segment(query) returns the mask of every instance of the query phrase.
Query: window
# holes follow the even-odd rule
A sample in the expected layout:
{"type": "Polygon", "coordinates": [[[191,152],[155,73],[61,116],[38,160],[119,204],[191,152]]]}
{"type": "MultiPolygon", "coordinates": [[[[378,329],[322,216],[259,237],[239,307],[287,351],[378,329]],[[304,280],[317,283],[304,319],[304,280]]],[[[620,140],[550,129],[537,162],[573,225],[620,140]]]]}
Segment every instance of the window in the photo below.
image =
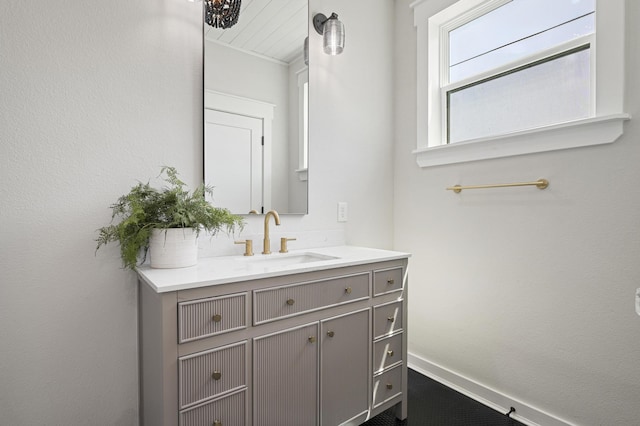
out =
{"type": "Polygon", "coordinates": [[[476,160],[613,142],[622,134],[622,122],[629,117],[622,112],[624,33],[624,0],[461,0],[438,12],[429,0],[419,0],[412,4],[418,35],[418,143],[416,152],[419,165],[426,166],[476,160]]]}

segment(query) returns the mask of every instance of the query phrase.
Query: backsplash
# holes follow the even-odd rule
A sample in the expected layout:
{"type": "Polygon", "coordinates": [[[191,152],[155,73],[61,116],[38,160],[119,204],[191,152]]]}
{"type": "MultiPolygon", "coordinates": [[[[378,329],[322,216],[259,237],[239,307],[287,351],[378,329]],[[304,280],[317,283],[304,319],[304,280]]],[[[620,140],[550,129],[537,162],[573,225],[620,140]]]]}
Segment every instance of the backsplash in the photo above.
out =
{"type": "MultiPolygon", "coordinates": [[[[198,242],[199,248],[198,256],[201,258],[218,256],[239,255],[244,254],[244,246],[240,244],[234,244],[234,241],[252,239],[254,254],[259,255],[263,248],[263,220],[258,224],[247,224],[242,232],[230,235],[219,234],[212,238],[208,235],[201,234],[198,242]]],[[[271,251],[276,254],[280,248],[280,238],[284,237],[297,239],[288,243],[288,250],[295,250],[346,245],[346,240],[344,230],[311,231],[286,231],[286,228],[281,230],[282,226],[278,227],[271,223],[270,228],[271,251]]]]}

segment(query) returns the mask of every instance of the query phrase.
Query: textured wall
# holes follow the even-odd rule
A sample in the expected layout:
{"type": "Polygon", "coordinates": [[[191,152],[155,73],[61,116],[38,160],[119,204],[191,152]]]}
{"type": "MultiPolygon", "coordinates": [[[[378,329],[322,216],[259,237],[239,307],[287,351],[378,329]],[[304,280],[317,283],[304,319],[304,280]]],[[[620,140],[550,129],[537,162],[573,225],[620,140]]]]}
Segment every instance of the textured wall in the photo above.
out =
{"type": "MultiPolygon", "coordinates": [[[[107,247],[94,255],[96,229],[110,222],[109,205],[138,181],[156,176],[162,164],[175,165],[189,184],[202,177],[202,106],[201,5],[181,0],[156,0],[93,2],[54,0],[35,5],[16,0],[0,1],[0,342],[0,423],[14,425],[137,425],[136,290],[134,273],[121,270],[117,247],[107,247]]],[[[312,10],[328,13],[335,8],[347,24],[347,51],[335,59],[319,53],[319,35],[313,36],[312,54],[319,68],[312,80],[312,155],[310,216],[284,218],[280,229],[291,237],[309,233],[317,240],[344,230],[349,243],[379,247],[391,247],[392,182],[391,78],[390,54],[391,44],[379,30],[389,35],[393,23],[382,18],[393,9],[387,0],[356,0],[343,5],[338,1],[315,1],[312,10]],[[350,221],[346,224],[336,224],[336,201],[349,201],[350,221]],[[378,25],[370,27],[361,14],[364,9],[378,25]],[[357,102],[374,94],[377,102],[357,102]]],[[[246,232],[261,233],[261,218],[251,218],[246,232]]]]}
{"type": "Polygon", "coordinates": [[[1,423],[9,425],[131,425],[137,422],[136,290],[134,274],[121,271],[117,249],[101,251],[94,257],[96,229],[110,222],[109,204],[136,182],[158,175],[160,164],[174,164],[191,182],[201,171],[201,58],[201,28],[192,4],[170,0],[99,2],[49,1],[35,7],[24,2],[11,0],[0,3],[0,155],[1,161],[0,282],[0,401],[1,423]]]}
{"type": "MultiPolygon", "coordinates": [[[[412,252],[409,351],[419,356],[518,400],[578,425],[635,424],[638,420],[637,397],[640,393],[640,318],[634,313],[634,292],[640,285],[640,230],[639,224],[640,194],[637,188],[640,172],[636,162],[640,154],[640,121],[636,118],[625,125],[625,134],[616,144],[422,169],[418,167],[410,151],[416,147],[415,68],[416,39],[410,0],[396,1],[396,79],[395,248],[412,252]],[[458,195],[443,189],[449,185],[534,180],[541,177],[549,178],[551,185],[545,192],[526,188],[468,192],[458,195]]],[[[627,1],[626,111],[635,117],[640,110],[639,59],[638,55],[640,7],[639,2],[627,1]]],[[[432,0],[445,7],[453,1],[432,0]]]]}
{"type": "Polygon", "coordinates": [[[393,231],[392,226],[393,196],[393,69],[393,2],[386,0],[312,0],[309,12],[329,15],[335,11],[345,26],[346,37],[344,53],[335,57],[322,54],[322,37],[312,30],[310,35],[311,65],[310,75],[311,155],[310,170],[311,216],[329,224],[335,223],[338,201],[348,201],[349,221],[345,227],[347,243],[382,248],[391,248],[393,231]]]}

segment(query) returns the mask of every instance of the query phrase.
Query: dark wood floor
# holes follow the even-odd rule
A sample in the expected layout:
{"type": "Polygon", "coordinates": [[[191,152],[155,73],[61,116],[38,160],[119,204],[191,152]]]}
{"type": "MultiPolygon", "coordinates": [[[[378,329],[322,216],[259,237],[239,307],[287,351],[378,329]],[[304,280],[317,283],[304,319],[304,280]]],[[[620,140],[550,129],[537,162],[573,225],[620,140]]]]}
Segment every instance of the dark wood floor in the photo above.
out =
{"type": "Polygon", "coordinates": [[[389,413],[385,412],[368,421],[363,425],[370,426],[404,426],[408,425],[415,426],[524,426],[523,424],[506,416],[505,413],[500,413],[427,377],[409,369],[408,388],[408,418],[403,422],[398,421],[389,413]]]}

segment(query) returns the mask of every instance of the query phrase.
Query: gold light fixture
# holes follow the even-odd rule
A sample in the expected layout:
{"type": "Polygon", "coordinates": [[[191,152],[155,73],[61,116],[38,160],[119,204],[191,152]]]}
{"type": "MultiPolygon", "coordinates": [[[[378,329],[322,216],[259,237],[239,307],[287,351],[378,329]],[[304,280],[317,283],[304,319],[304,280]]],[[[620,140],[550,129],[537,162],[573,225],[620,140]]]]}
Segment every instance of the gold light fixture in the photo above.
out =
{"type": "Polygon", "coordinates": [[[205,0],[205,22],[209,25],[215,28],[227,29],[235,25],[238,21],[241,5],[241,0],[205,0]]]}

